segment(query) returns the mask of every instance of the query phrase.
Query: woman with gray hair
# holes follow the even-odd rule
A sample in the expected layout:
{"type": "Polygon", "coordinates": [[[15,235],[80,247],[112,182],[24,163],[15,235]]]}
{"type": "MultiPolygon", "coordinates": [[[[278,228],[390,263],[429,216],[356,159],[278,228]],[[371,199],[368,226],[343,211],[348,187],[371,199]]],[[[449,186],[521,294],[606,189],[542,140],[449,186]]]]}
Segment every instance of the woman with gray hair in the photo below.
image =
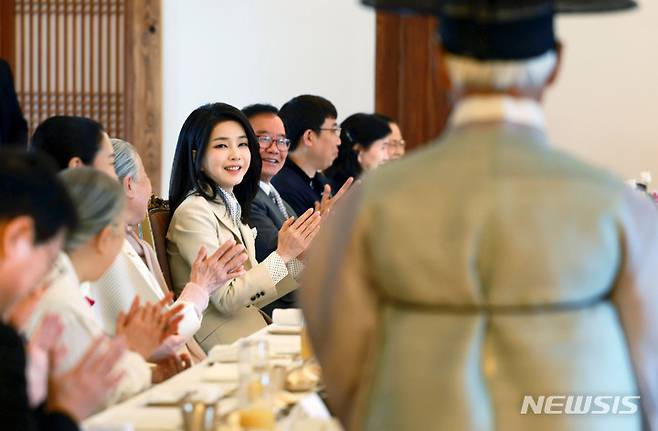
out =
{"type": "MultiPolygon", "coordinates": [[[[143,220],[148,208],[148,202],[152,192],[151,184],[140,157],[131,144],[120,139],[112,139],[116,173],[123,187],[126,203],[126,221],[127,227],[124,241],[119,254],[110,267],[99,280],[92,284],[91,295],[97,301],[95,311],[103,325],[105,331],[111,334],[115,332],[115,323],[119,314],[128,310],[135,296],[147,301],[160,301],[169,293],[155,253],[149,244],[141,240],[133,228],[143,220]]],[[[200,327],[203,314],[208,305],[210,295],[229,280],[245,273],[242,265],[247,259],[243,246],[236,245],[235,241],[228,241],[211,256],[207,256],[205,250],[201,249],[193,267],[189,282],[182,291],[175,304],[183,306],[183,318],[179,326],[179,335],[170,339],[156,355],[168,355],[178,351],[185,345],[195,360],[203,359],[206,355],[192,337],[200,327]]]]}
{"type": "MultiPolygon", "coordinates": [[[[66,349],[62,356],[57,358],[56,367],[58,372],[66,372],[76,365],[94,340],[104,332],[93,314],[89,299],[82,292],[81,283],[98,279],[113,261],[122,244],[124,200],[120,186],[114,179],[92,168],[84,167],[63,171],[60,176],[75,206],[79,221],[78,227],[70,233],[65,246],[66,254],[61,255],[51,275],[52,283],[40,299],[25,329],[30,338],[41,321],[48,316],[57,315],[62,323],[66,349]]],[[[157,378],[157,369],[154,375],[145,360],[171,332],[176,330],[176,324],[167,330],[164,323],[154,323],[139,327],[144,333],[137,343],[135,337],[127,336],[129,349],[116,366],[123,376],[107,402],[112,403],[137,393],[150,385],[152,378],[157,378]]],[[[120,325],[123,331],[135,332],[136,324],[146,322],[138,317],[128,326],[124,320],[120,325]]]]}

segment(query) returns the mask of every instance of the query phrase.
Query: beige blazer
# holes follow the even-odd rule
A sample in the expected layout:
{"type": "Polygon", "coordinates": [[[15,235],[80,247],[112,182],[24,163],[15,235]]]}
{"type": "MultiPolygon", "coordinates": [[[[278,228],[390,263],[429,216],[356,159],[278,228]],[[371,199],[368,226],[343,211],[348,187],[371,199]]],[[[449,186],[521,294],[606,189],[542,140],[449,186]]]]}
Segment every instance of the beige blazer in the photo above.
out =
{"type": "Polygon", "coordinates": [[[621,415],[520,414],[524,396],[579,395],[641,396],[643,411],[654,426],[658,424],[658,218],[653,203],[612,176],[551,148],[541,130],[498,122],[451,129],[439,142],[375,171],[366,178],[361,188],[348,196],[320,234],[311,252],[300,298],[312,340],[323,370],[329,398],[336,413],[351,430],[456,430],[465,431],[640,430],[640,413],[621,415]]]}
{"type": "Polygon", "coordinates": [[[205,246],[209,255],[215,252],[220,245],[229,239],[233,239],[244,246],[249,258],[245,265],[247,272],[244,276],[232,280],[210,296],[211,303],[204,313],[201,326],[195,337],[207,352],[213,345],[231,343],[264,327],[267,323],[258,308],[269,303],[295,289],[297,285],[290,275],[275,285],[265,265],[256,261],[253,229],[241,223],[237,228],[233,223],[223,202],[219,201],[208,201],[203,196],[189,195],[174,212],[167,235],[167,249],[175,290],[178,294],[189,279],[192,264],[201,246],[205,246]]]}

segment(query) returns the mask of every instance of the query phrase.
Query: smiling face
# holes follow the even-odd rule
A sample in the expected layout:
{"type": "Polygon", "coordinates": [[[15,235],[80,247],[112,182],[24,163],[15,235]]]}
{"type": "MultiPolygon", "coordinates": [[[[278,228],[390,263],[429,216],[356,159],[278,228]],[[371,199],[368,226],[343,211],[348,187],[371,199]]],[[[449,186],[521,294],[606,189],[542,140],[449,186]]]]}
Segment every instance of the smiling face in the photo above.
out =
{"type": "Polygon", "coordinates": [[[288,149],[283,150],[279,149],[276,143],[276,138],[286,138],[285,128],[281,118],[277,115],[270,113],[262,113],[254,116],[249,120],[255,132],[258,137],[267,136],[273,138],[271,144],[266,148],[259,148],[262,161],[261,180],[267,183],[281,170],[288,154],[288,149]]]}
{"type": "Polygon", "coordinates": [[[372,143],[367,149],[363,149],[360,145],[357,144],[358,160],[363,170],[366,171],[372,170],[385,163],[389,160],[388,143],[390,135],[372,143]]]}
{"type": "Polygon", "coordinates": [[[394,160],[398,159],[404,155],[405,153],[406,144],[401,134],[399,126],[395,123],[389,123],[392,132],[390,136],[388,148],[388,155],[390,160],[394,160]]]}
{"type": "Polygon", "coordinates": [[[232,191],[233,187],[241,183],[250,165],[251,157],[247,136],[243,127],[237,121],[225,121],[215,126],[210,136],[202,163],[202,171],[219,186],[226,191],[232,191]]]}

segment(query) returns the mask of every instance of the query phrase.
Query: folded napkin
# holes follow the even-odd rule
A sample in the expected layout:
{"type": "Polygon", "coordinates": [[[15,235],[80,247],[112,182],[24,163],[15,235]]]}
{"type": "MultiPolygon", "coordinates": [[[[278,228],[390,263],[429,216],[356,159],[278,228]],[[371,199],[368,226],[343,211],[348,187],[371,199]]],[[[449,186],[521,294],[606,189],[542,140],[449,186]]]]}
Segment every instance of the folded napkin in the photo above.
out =
{"type": "Polygon", "coordinates": [[[301,338],[297,335],[271,335],[267,337],[270,347],[270,356],[289,355],[301,354],[301,338]]]}
{"type": "Polygon", "coordinates": [[[296,308],[291,309],[275,309],[273,312],[273,322],[275,325],[288,326],[294,326],[299,327],[303,326],[304,322],[303,316],[301,310],[296,308]]]}
{"type": "Polygon", "coordinates": [[[225,363],[233,363],[238,361],[239,347],[239,341],[231,345],[216,345],[212,347],[208,353],[208,359],[210,363],[214,363],[218,362],[225,363]]]}
{"type": "Polygon", "coordinates": [[[182,387],[178,388],[159,388],[156,390],[151,390],[145,400],[145,405],[175,405],[192,392],[188,387],[182,387]]]}
{"type": "Polygon", "coordinates": [[[300,309],[275,309],[273,313],[273,323],[268,328],[268,332],[272,334],[300,334],[303,327],[303,317],[300,309]]]}
{"type": "Polygon", "coordinates": [[[225,382],[237,382],[239,378],[239,370],[237,364],[216,363],[202,371],[201,377],[202,381],[225,382]]]}

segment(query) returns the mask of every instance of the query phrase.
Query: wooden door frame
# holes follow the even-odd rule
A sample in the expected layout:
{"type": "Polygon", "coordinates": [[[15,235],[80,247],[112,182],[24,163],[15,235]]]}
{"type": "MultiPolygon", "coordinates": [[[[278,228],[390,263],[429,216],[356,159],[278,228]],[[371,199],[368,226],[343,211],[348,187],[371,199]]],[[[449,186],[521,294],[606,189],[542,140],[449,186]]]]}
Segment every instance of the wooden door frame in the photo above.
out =
{"type": "Polygon", "coordinates": [[[162,7],[161,0],[126,0],[126,27],[125,100],[126,116],[125,121],[126,139],[135,146],[142,159],[153,186],[154,193],[161,194],[162,156],[162,48],[162,38],[161,19],[162,7]]]}

